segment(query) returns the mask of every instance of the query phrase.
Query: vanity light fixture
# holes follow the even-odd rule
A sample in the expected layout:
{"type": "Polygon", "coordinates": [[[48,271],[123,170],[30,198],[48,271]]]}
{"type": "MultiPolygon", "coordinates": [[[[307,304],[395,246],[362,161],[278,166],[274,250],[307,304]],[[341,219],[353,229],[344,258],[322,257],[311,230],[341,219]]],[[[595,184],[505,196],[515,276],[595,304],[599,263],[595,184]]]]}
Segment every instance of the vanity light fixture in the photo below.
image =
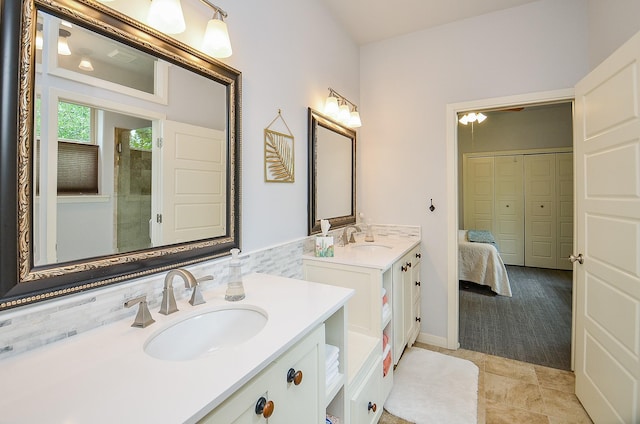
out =
{"type": "Polygon", "coordinates": [[[227,12],[207,0],[201,0],[201,2],[212,8],[214,11],[213,17],[208,21],[205,32],[202,44],[202,51],[207,54],[215,58],[226,58],[232,55],[232,50],[229,36],[227,26],[223,19],[227,17],[227,12]]]}
{"type": "Polygon", "coordinates": [[[71,51],[67,42],[68,36],[69,38],[72,34],[68,31],[63,29],[59,29],[58,44],[57,48],[58,52],[58,54],[67,56],[71,55],[71,51]]]}
{"type": "Polygon", "coordinates": [[[482,123],[487,117],[487,116],[481,113],[475,113],[471,112],[462,116],[459,120],[460,124],[466,125],[469,123],[475,123],[473,122],[482,123]]]}
{"type": "Polygon", "coordinates": [[[329,95],[326,100],[323,113],[333,119],[351,128],[357,128],[362,125],[359,113],[355,104],[339,94],[331,88],[329,88],[329,95]]]}
{"type": "Polygon", "coordinates": [[[184,32],[186,28],[185,22],[180,0],[151,0],[151,4],[149,10],[147,18],[149,25],[158,30],[167,34],[178,34],[184,32]]]}

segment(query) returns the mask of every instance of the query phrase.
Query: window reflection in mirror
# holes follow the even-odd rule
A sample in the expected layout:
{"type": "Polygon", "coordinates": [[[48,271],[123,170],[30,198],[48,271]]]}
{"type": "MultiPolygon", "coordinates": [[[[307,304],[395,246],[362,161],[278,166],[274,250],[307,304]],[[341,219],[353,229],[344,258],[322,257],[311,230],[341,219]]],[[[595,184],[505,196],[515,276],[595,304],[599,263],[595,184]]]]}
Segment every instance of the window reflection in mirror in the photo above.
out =
{"type": "Polygon", "coordinates": [[[75,25],[69,25],[52,15],[38,12],[38,36],[42,35],[42,41],[37,43],[36,101],[34,105],[35,147],[34,151],[33,264],[37,266],[68,262],[223,236],[227,233],[227,118],[226,89],[223,85],[75,25]],[[67,42],[68,50],[59,50],[60,40],[67,42]]]}

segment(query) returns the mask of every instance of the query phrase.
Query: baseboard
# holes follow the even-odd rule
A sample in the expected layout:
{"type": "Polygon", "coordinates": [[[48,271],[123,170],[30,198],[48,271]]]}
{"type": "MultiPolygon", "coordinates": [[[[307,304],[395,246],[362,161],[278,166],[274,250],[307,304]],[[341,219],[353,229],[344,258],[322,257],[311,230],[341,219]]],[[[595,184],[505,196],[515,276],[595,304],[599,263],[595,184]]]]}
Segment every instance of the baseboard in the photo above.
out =
{"type": "Polygon", "coordinates": [[[437,336],[430,334],[419,332],[417,339],[418,342],[428,344],[439,347],[443,348],[447,348],[448,343],[446,337],[437,336]]]}

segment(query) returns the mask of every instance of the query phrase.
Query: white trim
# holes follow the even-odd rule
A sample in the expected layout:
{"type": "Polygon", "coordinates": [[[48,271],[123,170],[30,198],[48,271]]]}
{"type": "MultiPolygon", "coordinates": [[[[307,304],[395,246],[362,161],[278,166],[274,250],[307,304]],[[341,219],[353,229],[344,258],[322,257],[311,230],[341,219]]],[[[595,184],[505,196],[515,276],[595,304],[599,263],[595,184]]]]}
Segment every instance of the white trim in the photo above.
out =
{"type": "Polygon", "coordinates": [[[416,340],[417,342],[431,345],[444,348],[448,348],[447,344],[447,340],[445,337],[437,336],[430,334],[420,332],[416,340]]]}
{"type": "Polygon", "coordinates": [[[458,186],[458,145],[457,141],[458,113],[474,110],[485,110],[504,107],[557,102],[574,100],[574,88],[556,90],[477,100],[450,104],[446,104],[446,145],[447,169],[446,173],[447,183],[447,206],[449,211],[447,225],[447,277],[448,285],[447,330],[446,347],[450,349],[457,349],[459,345],[459,306],[458,273],[457,231],[458,225],[458,198],[457,194],[458,186]]]}

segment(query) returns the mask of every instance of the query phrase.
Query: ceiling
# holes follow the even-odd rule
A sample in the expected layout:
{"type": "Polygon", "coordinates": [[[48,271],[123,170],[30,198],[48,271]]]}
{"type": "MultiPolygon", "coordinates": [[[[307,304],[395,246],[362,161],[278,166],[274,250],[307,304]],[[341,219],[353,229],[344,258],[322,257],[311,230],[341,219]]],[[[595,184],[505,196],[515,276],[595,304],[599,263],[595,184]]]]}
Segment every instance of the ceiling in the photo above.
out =
{"type": "Polygon", "coordinates": [[[533,2],[538,0],[392,0],[321,0],[329,9],[334,16],[346,29],[357,43],[361,45],[441,25],[452,22],[533,2]]]}

